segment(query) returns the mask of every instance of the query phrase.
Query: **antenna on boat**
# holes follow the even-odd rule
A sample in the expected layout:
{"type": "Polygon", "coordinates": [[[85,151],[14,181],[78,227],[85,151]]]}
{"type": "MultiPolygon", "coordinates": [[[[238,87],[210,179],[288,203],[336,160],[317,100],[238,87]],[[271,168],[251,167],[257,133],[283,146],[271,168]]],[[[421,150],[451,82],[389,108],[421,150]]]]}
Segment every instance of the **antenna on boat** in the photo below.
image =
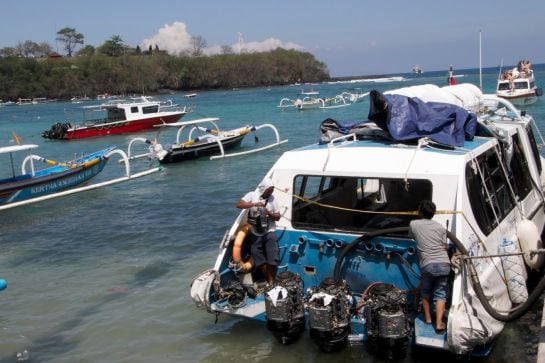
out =
{"type": "Polygon", "coordinates": [[[482,85],[482,31],[480,28],[479,33],[479,81],[481,92],[483,88],[482,85]]]}
{"type": "Polygon", "coordinates": [[[238,51],[240,51],[237,53],[241,54],[242,50],[242,46],[244,41],[243,38],[243,34],[240,32],[238,32],[238,43],[239,47],[238,51]]]}
{"type": "Polygon", "coordinates": [[[500,65],[499,69],[498,80],[501,79],[502,70],[503,62],[503,58],[501,58],[500,65]]]}

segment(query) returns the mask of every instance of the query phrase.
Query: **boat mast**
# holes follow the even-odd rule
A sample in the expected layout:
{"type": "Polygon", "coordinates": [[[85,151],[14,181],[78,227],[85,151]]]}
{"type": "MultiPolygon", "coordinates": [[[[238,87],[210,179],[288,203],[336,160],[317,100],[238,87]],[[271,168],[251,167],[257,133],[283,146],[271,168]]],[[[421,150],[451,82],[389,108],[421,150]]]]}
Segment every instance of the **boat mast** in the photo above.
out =
{"type": "Polygon", "coordinates": [[[482,85],[482,30],[479,30],[479,81],[481,92],[483,88],[482,85]]]}

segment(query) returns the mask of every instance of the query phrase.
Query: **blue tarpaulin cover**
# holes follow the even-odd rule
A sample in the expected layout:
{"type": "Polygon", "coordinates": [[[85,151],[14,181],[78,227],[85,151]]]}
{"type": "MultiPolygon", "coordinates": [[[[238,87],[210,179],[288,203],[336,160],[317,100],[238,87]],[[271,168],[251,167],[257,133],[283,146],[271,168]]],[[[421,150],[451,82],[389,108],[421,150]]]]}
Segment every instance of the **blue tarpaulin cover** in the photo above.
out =
{"type": "Polygon", "coordinates": [[[471,140],[475,134],[477,126],[477,120],[475,115],[456,105],[436,102],[424,102],[418,98],[414,98],[393,94],[384,95],[374,89],[370,94],[370,108],[368,118],[390,134],[393,139],[400,141],[416,140],[423,137],[427,137],[435,142],[454,147],[463,146],[465,139],[471,140]]]}

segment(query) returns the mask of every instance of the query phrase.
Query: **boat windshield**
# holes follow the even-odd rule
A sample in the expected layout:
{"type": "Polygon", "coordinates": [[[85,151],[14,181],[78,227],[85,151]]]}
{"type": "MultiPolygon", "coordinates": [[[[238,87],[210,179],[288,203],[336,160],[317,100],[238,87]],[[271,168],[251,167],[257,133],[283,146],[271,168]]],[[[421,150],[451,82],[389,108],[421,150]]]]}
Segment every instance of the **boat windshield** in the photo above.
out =
{"type": "Polygon", "coordinates": [[[342,177],[299,175],[294,180],[293,214],[292,219],[294,227],[307,229],[355,231],[360,232],[388,228],[408,226],[409,222],[418,216],[407,213],[416,211],[421,200],[432,198],[432,185],[430,181],[418,179],[398,179],[351,177],[342,177]]]}

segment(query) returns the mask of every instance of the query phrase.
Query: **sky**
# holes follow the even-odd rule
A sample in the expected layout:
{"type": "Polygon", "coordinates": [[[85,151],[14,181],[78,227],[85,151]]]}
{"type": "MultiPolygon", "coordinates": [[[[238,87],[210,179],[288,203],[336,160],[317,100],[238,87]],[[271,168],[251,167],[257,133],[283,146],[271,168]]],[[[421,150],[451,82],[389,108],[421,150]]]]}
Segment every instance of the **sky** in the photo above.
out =
{"type": "Polygon", "coordinates": [[[482,66],[514,65],[519,59],[530,59],[534,64],[545,63],[545,27],[542,22],[545,12],[545,0],[527,0],[523,3],[503,0],[458,0],[454,1],[424,0],[268,0],[131,0],[20,0],[3,2],[1,9],[0,34],[0,48],[13,47],[26,40],[49,43],[54,49],[63,54],[62,44],[55,40],[58,30],[69,27],[84,35],[84,45],[99,46],[116,34],[130,47],[154,45],[173,54],[178,54],[189,47],[191,37],[200,37],[207,42],[206,54],[216,54],[227,44],[235,51],[264,51],[280,47],[308,52],[327,65],[332,77],[403,73],[410,72],[413,66],[419,65],[424,71],[445,70],[451,65],[456,69],[479,68],[479,38],[482,38],[482,66]]]}

